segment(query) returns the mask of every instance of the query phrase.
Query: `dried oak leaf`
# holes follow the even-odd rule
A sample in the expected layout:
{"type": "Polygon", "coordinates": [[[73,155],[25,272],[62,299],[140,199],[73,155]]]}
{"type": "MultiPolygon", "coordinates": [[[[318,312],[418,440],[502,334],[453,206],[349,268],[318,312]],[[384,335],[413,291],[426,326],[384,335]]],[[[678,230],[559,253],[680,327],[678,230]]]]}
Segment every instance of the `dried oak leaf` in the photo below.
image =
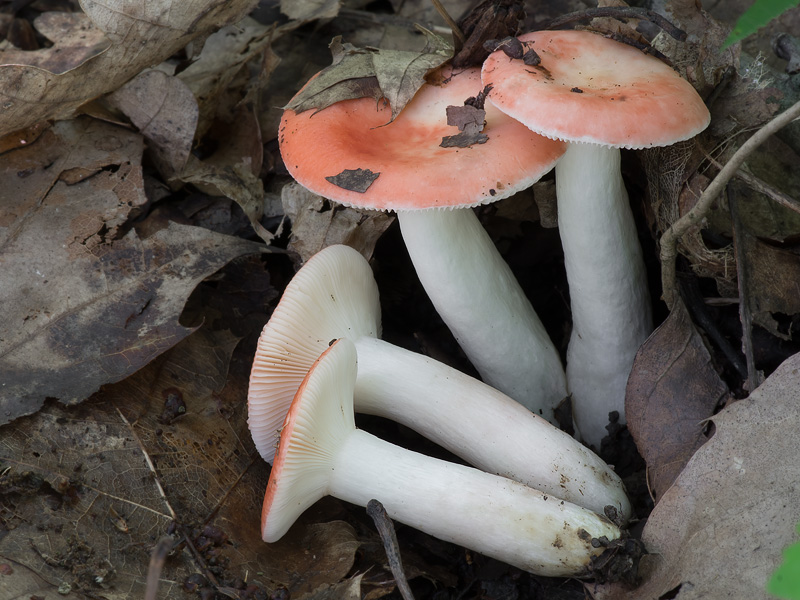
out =
{"type": "Polygon", "coordinates": [[[81,6],[92,27],[84,19],[63,20],[70,25],[58,33],[58,38],[67,34],[72,42],[66,62],[56,57],[60,48],[21,54],[17,51],[7,56],[0,50],[0,136],[45,119],[61,119],[71,117],[79,106],[90,100],[119,87],[143,69],[160,62],[184,48],[193,40],[201,40],[220,27],[238,21],[257,4],[257,0],[159,0],[143,3],[137,0],[81,0],[81,6]],[[82,34],[88,41],[84,52],[74,48],[82,34]],[[47,65],[54,60],[58,61],[54,71],[49,70],[47,65]],[[109,41],[100,41],[100,33],[109,41]]]}
{"type": "Polygon", "coordinates": [[[259,176],[263,157],[263,148],[260,127],[254,106],[242,103],[229,123],[216,123],[207,137],[216,143],[217,149],[212,155],[202,160],[191,154],[184,169],[174,175],[174,181],[191,184],[208,195],[224,196],[236,201],[247,216],[255,232],[268,244],[274,235],[260,224],[260,220],[263,213],[264,199],[264,190],[262,181],[259,176]]]}
{"type": "Polygon", "coordinates": [[[797,253],[774,247],[745,232],[738,241],[743,245],[746,277],[743,285],[754,320],[772,334],[785,340],[791,340],[791,334],[784,329],[775,318],[775,313],[791,317],[800,313],[800,257],[797,253]]]}
{"type": "Polygon", "coordinates": [[[638,351],[627,383],[625,408],[628,427],[641,454],[647,463],[650,488],[657,501],[667,490],[698,448],[706,442],[705,427],[707,419],[713,415],[715,408],[728,394],[727,387],[711,365],[711,356],[682,303],[678,303],[667,319],[646,341],[638,351]]]}
{"type": "Polygon", "coordinates": [[[348,43],[342,43],[340,35],[334,38],[330,45],[333,58],[332,64],[323,70],[305,86],[285,108],[300,112],[313,109],[319,111],[339,101],[363,97],[384,98],[391,104],[391,122],[412,98],[425,81],[425,75],[445,62],[452,56],[452,46],[442,38],[424,28],[417,26],[427,39],[426,47],[421,51],[392,50],[373,48],[358,48],[348,43]]]}
{"type": "Polygon", "coordinates": [[[59,122],[32,145],[9,153],[4,157],[9,168],[0,173],[0,188],[6,196],[0,207],[0,303],[5,308],[0,327],[0,424],[38,410],[45,398],[54,397],[68,404],[82,401],[102,385],[125,378],[193,331],[177,323],[186,299],[199,282],[239,255],[263,251],[264,246],[196,227],[173,225],[141,240],[133,229],[120,238],[120,229],[146,200],[140,164],[142,137],[117,127],[85,119],[74,121],[59,122]]]}
{"type": "Polygon", "coordinates": [[[634,590],[612,587],[598,592],[596,597],[608,600],[654,600],[660,598],[691,600],[703,598],[766,598],[766,581],[779,563],[782,550],[798,540],[795,525],[800,519],[800,447],[797,443],[797,433],[800,428],[800,353],[786,360],[749,398],[734,403],[712,418],[717,430],[713,437],[698,450],[652,512],[644,529],[642,538],[650,554],[643,558],[639,568],[644,582],[634,590]]]}
{"type": "Polygon", "coordinates": [[[385,212],[364,210],[335,205],[331,207],[326,200],[295,183],[290,183],[282,188],[281,197],[284,213],[291,221],[291,235],[289,249],[298,254],[303,262],[323,248],[333,244],[346,244],[356,249],[368,258],[372,255],[376,242],[394,220],[393,216],[385,212]]]}
{"type": "MultiPolygon", "coordinates": [[[[281,34],[273,25],[264,25],[247,16],[237,23],[224,27],[207,38],[199,55],[184,69],[175,75],[190,88],[197,101],[199,112],[196,136],[200,139],[208,131],[217,115],[232,117],[246,90],[232,83],[243,79],[244,85],[254,85],[247,64],[255,58],[264,55],[260,78],[265,81],[280,61],[272,51],[270,46],[281,34]],[[243,70],[247,71],[246,77],[239,77],[243,70]]],[[[267,84],[256,81],[263,89],[267,84]]]]}
{"type": "Polygon", "coordinates": [[[126,115],[148,141],[148,146],[161,173],[168,177],[180,170],[186,165],[192,147],[199,116],[199,109],[193,93],[183,81],[160,71],[152,70],[140,74],[110,95],[108,99],[111,104],[126,115]]]}
{"type": "MultiPolygon", "coordinates": [[[[33,571],[52,594],[62,581],[79,590],[111,600],[142,599],[152,546],[177,521],[177,536],[193,540],[205,561],[214,558],[214,573],[223,586],[235,580],[247,580],[270,593],[280,585],[289,587],[293,597],[339,580],[350,570],[357,545],[352,527],[341,522],[308,525],[305,518],[279,543],[268,545],[262,542],[258,524],[266,480],[267,465],[258,459],[248,435],[246,404],[241,401],[246,392],[249,356],[237,351],[239,339],[229,333],[203,328],[124,381],[104,387],[95,397],[75,408],[49,404],[41,411],[0,429],[0,514],[9,528],[0,540],[0,554],[33,571]],[[169,394],[180,394],[187,405],[184,415],[168,424],[158,421],[169,394]],[[211,526],[215,535],[203,534],[205,524],[211,526]]],[[[181,583],[204,568],[183,543],[168,559],[161,574],[158,597],[173,600],[186,598],[181,583]]]]}
{"type": "Polygon", "coordinates": [[[298,20],[303,22],[321,19],[330,19],[337,16],[341,7],[341,0],[281,0],[280,5],[280,11],[291,19],[298,20]]]}

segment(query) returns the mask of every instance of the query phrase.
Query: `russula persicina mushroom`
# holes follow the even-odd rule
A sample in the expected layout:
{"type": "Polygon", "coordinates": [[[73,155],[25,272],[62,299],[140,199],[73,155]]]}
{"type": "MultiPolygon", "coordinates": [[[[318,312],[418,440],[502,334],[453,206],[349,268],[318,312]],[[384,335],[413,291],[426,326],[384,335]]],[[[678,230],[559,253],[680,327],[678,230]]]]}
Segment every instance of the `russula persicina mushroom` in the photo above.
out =
{"type": "Polygon", "coordinates": [[[666,64],[629,46],[586,31],[537,31],[517,38],[532,47],[542,60],[538,66],[529,66],[498,51],[490,55],[482,68],[483,83],[491,88],[487,101],[539,134],[570,142],[568,149],[555,168],[559,229],[565,256],[573,324],[567,356],[567,384],[572,397],[574,418],[585,441],[599,448],[611,411],[617,411],[624,423],[624,400],[626,383],[636,351],[652,330],[651,308],[642,253],[620,170],[620,148],[637,149],[671,144],[693,137],[707,127],[711,116],[693,87],[666,64]]]}
{"type": "Polygon", "coordinates": [[[443,138],[458,134],[456,127],[448,125],[447,106],[464,108],[464,101],[482,93],[479,68],[454,71],[444,68],[433,83],[424,84],[393,122],[388,104],[369,98],[341,101],[319,111],[284,111],[279,132],[280,151],[287,169],[299,183],[316,194],[346,205],[370,209],[396,211],[404,240],[417,273],[430,299],[483,380],[554,423],[553,409],[566,397],[566,381],[560,357],[534,310],[471,208],[507,197],[531,185],[550,170],[566,149],[564,143],[540,137],[490,105],[485,106],[485,125],[480,132],[480,142],[442,147],[443,138]]]}
{"type": "Polygon", "coordinates": [[[592,538],[618,539],[621,533],[613,523],[595,513],[505,478],[419,454],[393,445],[354,427],[353,398],[357,367],[356,347],[349,340],[339,340],[323,353],[303,381],[286,416],[262,508],[262,537],[267,543],[279,540],[304,510],[327,494],[363,507],[373,498],[381,502],[390,517],[451,543],[456,543],[535,574],[551,576],[587,576],[592,558],[603,551],[592,544],[592,538]]]}
{"type": "Polygon", "coordinates": [[[258,451],[268,462],[272,462],[280,429],[293,397],[310,368],[332,339],[347,338],[356,344],[360,366],[355,386],[355,411],[390,418],[413,429],[482,470],[500,474],[602,514],[606,506],[612,506],[624,522],[631,516],[631,507],[622,482],[609,466],[579,442],[495,389],[444,364],[380,340],[380,310],[377,286],[368,262],[356,251],[344,245],[333,245],[315,254],[292,278],[260,337],[251,373],[248,395],[249,427],[258,451]]]}

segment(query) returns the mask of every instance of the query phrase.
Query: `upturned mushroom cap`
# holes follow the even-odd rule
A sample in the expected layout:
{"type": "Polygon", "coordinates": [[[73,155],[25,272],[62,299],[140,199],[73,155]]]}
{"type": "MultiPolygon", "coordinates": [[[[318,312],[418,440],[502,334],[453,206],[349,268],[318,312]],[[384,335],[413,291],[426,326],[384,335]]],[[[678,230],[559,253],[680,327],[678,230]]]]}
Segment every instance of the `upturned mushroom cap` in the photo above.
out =
{"type": "Polygon", "coordinates": [[[287,413],[280,436],[280,442],[270,476],[262,508],[261,526],[263,540],[268,543],[280,539],[303,512],[328,493],[328,485],[336,452],[347,436],[355,430],[353,403],[354,384],[356,377],[356,350],[353,344],[345,340],[340,347],[332,351],[340,342],[336,341],[316,361],[301,384],[287,413]]]}
{"type": "Polygon", "coordinates": [[[456,127],[447,125],[446,107],[463,105],[464,101],[482,91],[479,68],[454,72],[447,68],[439,72],[437,83],[424,85],[394,121],[390,123],[391,110],[385,103],[366,98],[339,102],[320,111],[284,111],[279,136],[281,153],[287,169],[300,184],[317,194],[344,204],[370,209],[389,210],[472,207],[502,199],[530,186],[551,169],[565,150],[565,144],[541,137],[487,103],[484,133],[489,140],[466,147],[441,147],[442,138],[460,133],[456,127]],[[355,172],[356,183],[367,185],[369,179],[377,175],[363,192],[344,188],[327,180],[348,171],[355,172]]]}
{"type": "Polygon", "coordinates": [[[248,397],[248,422],[255,445],[262,457],[271,464],[280,429],[296,391],[312,366],[332,340],[345,336],[354,340],[362,336],[379,337],[381,329],[378,288],[369,265],[357,251],[344,245],[335,245],[326,248],[314,255],[292,278],[260,337],[250,378],[248,397]]]}
{"type": "Polygon", "coordinates": [[[706,128],[710,121],[709,111],[693,87],[670,67],[659,60],[627,45],[584,31],[539,31],[518,36],[520,41],[530,43],[541,59],[541,65],[532,67],[497,50],[487,58],[482,69],[483,84],[492,86],[487,104],[491,103],[536,132],[549,137],[574,142],[585,142],[632,149],[669,145],[692,137],[706,128]]]}

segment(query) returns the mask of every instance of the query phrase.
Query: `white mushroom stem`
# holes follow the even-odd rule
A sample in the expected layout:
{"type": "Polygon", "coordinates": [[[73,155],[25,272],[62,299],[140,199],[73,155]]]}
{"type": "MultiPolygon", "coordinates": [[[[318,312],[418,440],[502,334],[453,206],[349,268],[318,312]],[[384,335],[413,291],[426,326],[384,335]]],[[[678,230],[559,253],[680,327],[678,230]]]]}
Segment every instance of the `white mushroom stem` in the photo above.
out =
{"type": "Polygon", "coordinates": [[[398,211],[398,218],[405,243],[419,278],[437,311],[485,382],[498,389],[549,421],[555,422],[553,410],[567,395],[564,370],[557,352],[545,329],[508,266],[471,209],[398,211]]]}
{"type": "Polygon", "coordinates": [[[559,229],[565,256],[565,263],[570,293],[573,327],[567,354],[567,384],[572,397],[573,415],[584,440],[598,449],[605,434],[610,411],[619,411],[620,422],[625,423],[624,410],[625,388],[636,352],[652,330],[651,308],[642,253],[620,170],[620,149],[592,144],[572,143],[556,166],[556,181],[559,229]]]}
{"type": "Polygon", "coordinates": [[[591,546],[591,538],[603,536],[613,539],[620,537],[618,529],[608,521],[592,512],[510,480],[406,450],[388,443],[360,430],[354,430],[337,452],[332,464],[328,490],[335,497],[362,506],[374,498],[382,503],[390,517],[446,541],[465,546],[530,572],[548,576],[584,575],[593,555],[599,552],[591,546]]]}
{"type": "Polygon", "coordinates": [[[356,341],[359,365],[355,388],[355,408],[357,412],[381,416],[404,424],[482,470],[508,477],[549,494],[603,514],[609,504],[616,509],[621,519],[627,521],[631,514],[631,507],[622,482],[606,463],[570,436],[529,411],[507,396],[487,385],[443,364],[375,338],[363,337],[356,341]]]}

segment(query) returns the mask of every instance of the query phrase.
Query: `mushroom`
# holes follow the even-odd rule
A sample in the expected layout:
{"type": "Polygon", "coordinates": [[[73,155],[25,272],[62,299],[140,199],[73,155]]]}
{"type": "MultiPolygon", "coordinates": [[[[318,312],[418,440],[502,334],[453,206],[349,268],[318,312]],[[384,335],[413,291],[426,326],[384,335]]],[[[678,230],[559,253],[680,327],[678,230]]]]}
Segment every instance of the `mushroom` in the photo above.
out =
{"type": "Polygon", "coordinates": [[[566,397],[566,379],[558,352],[511,271],[470,208],[505,198],[533,184],[553,167],[566,145],[537,135],[493,107],[485,106],[485,126],[472,145],[442,147],[443,138],[458,131],[447,123],[447,106],[459,106],[482,91],[479,68],[456,71],[444,68],[435,83],[425,84],[391,124],[389,106],[369,98],[341,101],[317,112],[285,110],[279,130],[280,151],[287,169],[300,184],[315,193],[342,204],[369,209],[396,210],[404,240],[417,273],[430,299],[483,380],[554,423],[553,409],[566,397]]]}
{"type": "Polygon", "coordinates": [[[573,326],[567,354],[567,384],[572,397],[574,418],[586,442],[599,447],[611,411],[617,411],[623,424],[625,387],[636,351],[652,330],[651,309],[644,262],[620,169],[620,148],[634,149],[672,144],[695,136],[709,124],[709,112],[692,86],[664,63],[629,46],[583,31],[539,31],[519,36],[521,42],[531,44],[542,60],[535,68],[498,51],[490,55],[482,67],[483,84],[490,86],[489,102],[541,135],[570,142],[567,151],[556,167],[558,217],[570,293],[573,326]]]}
{"type": "Polygon", "coordinates": [[[368,262],[356,251],[340,244],[320,250],[294,275],[260,337],[251,373],[248,396],[249,426],[257,448],[264,459],[272,463],[279,432],[289,406],[305,375],[332,339],[347,338],[356,344],[360,367],[355,386],[355,407],[358,412],[385,417],[406,425],[482,470],[509,477],[546,493],[601,513],[610,504],[624,522],[631,516],[631,507],[622,482],[609,466],[579,442],[493,388],[439,362],[377,339],[380,332],[380,310],[377,286],[368,262]]]}
{"type": "Polygon", "coordinates": [[[280,540],[301,513],[326,494],[365,507],[371,499],[378,499],[392,518],[442,539],[474,550],[535,574],[554,576],[579,576],[589,574],[592,558],[603,551],[591,543],[594,538],[618,539],[621,531],[605,517],[505,478],[419,454],[393,445],[354,427],[353,396],[356,378],[356,347],[347,339],[338,340],[320,356],[303,381],[286,416],[277,453],[266,490],[261,517],[262,537],[266,543],[280,540]]]}

